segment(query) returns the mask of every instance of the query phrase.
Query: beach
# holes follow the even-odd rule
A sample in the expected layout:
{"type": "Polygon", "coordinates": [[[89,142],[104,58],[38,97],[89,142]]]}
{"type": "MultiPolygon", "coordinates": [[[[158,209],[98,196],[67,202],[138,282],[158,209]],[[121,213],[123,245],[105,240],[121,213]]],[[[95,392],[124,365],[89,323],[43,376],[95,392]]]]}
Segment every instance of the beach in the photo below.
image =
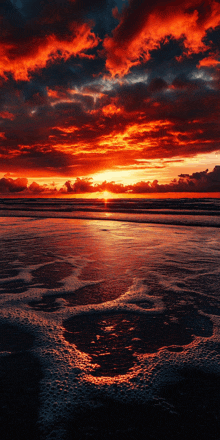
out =
{"type": "Polygon", "coordinates": [[[219,292],[220,266],[219,200],[215,199],[173,201],[125,201],[123,205],[119,203],[67,201],[26,201],[1,199],[0,219],[1,272],[0,277],[0,328],[1,414],[0,423],[3,440],[39,439],[44,440],[123,439],[187,439],[190,435],[195,439],[219,440],[220,424],[220,298],[219,292]]]}

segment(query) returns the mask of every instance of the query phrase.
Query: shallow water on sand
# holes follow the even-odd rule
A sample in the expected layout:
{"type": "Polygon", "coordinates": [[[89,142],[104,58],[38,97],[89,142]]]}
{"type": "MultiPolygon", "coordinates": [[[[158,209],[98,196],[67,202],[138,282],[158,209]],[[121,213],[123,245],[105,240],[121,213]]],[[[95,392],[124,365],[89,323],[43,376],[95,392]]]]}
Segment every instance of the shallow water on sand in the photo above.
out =
{"type": "Polygon", "coordinates": [[[6,406],[0,402],[4,409],[3,430],[5,422],[9,434],[4,440],[16,432],[16,424],[20,420],[22,435],[18,439],[26,440],[34,428],[37,439],[98,439],[104,436],[108,439],[122,439],[145,438],[147,429],[149,438],[187,438],[190,429],[202,438],[217,439],[220,416],[220,399],[216,390],[220,390],[220,294],[220,234],[218,228],[168,225],[154,225],[114,221],[46,218],[12,218],[0,218],[1,273],[0,278],[0,367],[3,379],[0,385],[6,396],[8,387],[10,398],[6,406]],[[12,429],[8,420],[15,406],[21,405],[22,399],[30,402],[30,410],[24,406],[24,418],[18,416],[12,429]],[[21,364],[26,371],[28,387],[20,386],[25,381],[23,376],[16,379],[17,369],[21,372],[21,364]],[[22,390],[12,406],[13,390],[19,385],[22,390]],[[204,426],[204,413],[211,408],[207,421],[212,427],[204,426]],[[126,414],[129,410],[132,415],[133,423],[126,414]],[[28,425],[32,413],[33,423],[28,425]],[[167,419],[170,425],[165,429],[167,419]]]}

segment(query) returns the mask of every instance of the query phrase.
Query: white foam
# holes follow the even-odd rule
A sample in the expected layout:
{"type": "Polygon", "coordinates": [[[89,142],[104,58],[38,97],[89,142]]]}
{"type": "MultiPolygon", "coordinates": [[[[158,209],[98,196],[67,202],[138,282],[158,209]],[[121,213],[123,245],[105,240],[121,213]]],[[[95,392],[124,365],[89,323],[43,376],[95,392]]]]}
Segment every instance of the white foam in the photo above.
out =
{"type": "MultiPolygon", "coordinates": [[[[105,223],[111,234],[111,238],[100,241],[101,222],[69,221],[64,225],[64,220],[44,221],[38,220],[34,222],[14,219],[10,223],[1,221],[4,225],[2,239],[6,237],[12,240],[19,240],[21,228],[23,238],[32,235],[37,238],[54,236],[58,241],[62,235],[65,240],[57,249],[57,255],[66,245],[66,256],[60,255],[51,262],[67,262],[74,266],[72,274],[63,279],[63,287],[49,289],[40,287],[30,287],[26,292],[15,294],[0,294],[0,321],[15,324],[35,335],[35,343],[31,350],[40,360],[44,376],[41,382],[39,423],[48,440],[52,438],[62,440],[65,430],[63,424],[72,413],[75,407],[92,404],[92,392],[97,388],[108,396],[127,402],[137,398],[139,402],[156,398],[161,385],[177,380],[179,368],[189,366],[220,374],[220,357],[219,353],[220,331],[220,318],[211,314],[207,315],[212,319],[214,327],[213,335],[207,338],[197,337],[181,352],[170,352],[165,347],[152,354],[138,354],[136,363],[126,374],[113,377],[95,377],[91,374],[95,368],[89,355],[78,350],[74,344],[69,344],[63,336],[63,320],[73,316],[100,313],[131,312],[146,315],[162,314],[167,309],[162,295],[152,294],[150,281],[154,280],[161,287],[177,294],[187,292],[186,287],[178,287],[177,281],[185,283],[191,278],[195,281],[203,267],[191,263],[187,265],[186,259],[209,258],[210,270],[205,271],[208,277],[218,272],[216,257],[219,253],[215,242],[216,254],[208,244],[208,235],[212,236],[212,231],[204,233],[206,240],[206,247],[202,242],[200,233],[195,246],[195,232],[183,229],[176,242],[176,250],[173,249],[172,240],[177,230],[169,227],[169,240],[165,240],[163,227],[121,224],[119,232],[113,222],[105,223]],[[83,280],[79,278],[81,271],[89,262],[94,261],[94,252],[90,249],[86,252],[86,241],[93,240],[99,247],[100,253],[107,247],[111,257],[114,247],[120,249],[130,266],[128,270],[129,275],[137,273],[127,291],[116,299],[99,304],[92,304],[72,307],[68,306],[64,298],[57,298],[56,302],[62,306],[59,310],[49,313],[31,309],[28,304],[30,300],[39,299],[45,294],[53,295],[70,293],[82,287],[100,282],[103,278],[96,280],[83,280]],[[161,265],[172,264],[178,269],[176,273],[157,272],[156,268],[159,261],[161,265]],[[129,252],[132,252],[132,259],[138,261],[143,257],[138,267],[132,267],[129,258],[129,252]],[[184,266],[192,269],[192,273],[180,276],[178,272],[184,266]],[[77,231],[78,248],[74,250],[72,238],[77,231]],[[149,304],[149,308],[139,306],[138,302],[149,304]],[[138,276],[139,272],[145,274],[145,278],[138,276]],[[175,264],[168,262],[175,257],[175,264]],[[83,243],[82,248],[79,247],[80,239],[83,243]],[[143,265],[144,257],[147,264],[143,265]],[[145,283],[148,278],[149,284],[145,283]]],[[[23,266],[18,257],[18,276],[0,280],[0,287],[7,281],[22,280],[30,283],[33,270],[51,263],[29,265],[27,260],[23,266]]],[[[1,356],[9,355],[6,350],[1,356]]],[[[102,254],[98,254],[96,258],[102,258],[102,254]]],[[[204,267],[208,261],[204,259],[204,267]]]]}

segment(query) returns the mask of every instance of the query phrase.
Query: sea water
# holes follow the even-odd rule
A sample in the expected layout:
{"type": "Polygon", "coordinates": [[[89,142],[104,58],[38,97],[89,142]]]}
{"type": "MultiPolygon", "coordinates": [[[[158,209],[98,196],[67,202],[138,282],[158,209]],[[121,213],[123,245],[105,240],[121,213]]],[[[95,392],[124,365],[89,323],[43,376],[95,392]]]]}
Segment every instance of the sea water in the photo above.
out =
{"type": "MultiPolygon", "coordinates": [[[[199,439],[203,435],[216,440],[219,438],[220,403],[219,399],[220,383],[220,297],[219,293],[220,277],[220,204],[218,199],[184,200],[139,200],[107,201],[51,200],[2,200],[1,205],[0,229],[1,268],[0,279],[0,367],[5,375],[9,365],[15,372],[5,378],[17,375],[16,369],[27,368],[27,381],[31,370],[28,359],[39,364],[40,374],[36,376],[39,386],[34,392],[37,398],[36,425],[41,439],[105,439],[164,438],[187,438],[190,429],[195,434],[200,426],[199,439]],[[164,421],[169,420],[173,428],[162,426],[158,432],[148,419],[138,425],[139,416],[136,407],[150,418],[158,412],[164,421]],[[207,423],[212,423],[213,427],[207,427],[203,417],[208,407],[210,412],[207,423]]],[[[9,392],[13,401],[13,387],[24,379],[16,379],[9,392]]],[[[4,410],[12,419],[10,403],[4,410]]],[[[26,440],[25,431],[18,439],[26,440]]]]}

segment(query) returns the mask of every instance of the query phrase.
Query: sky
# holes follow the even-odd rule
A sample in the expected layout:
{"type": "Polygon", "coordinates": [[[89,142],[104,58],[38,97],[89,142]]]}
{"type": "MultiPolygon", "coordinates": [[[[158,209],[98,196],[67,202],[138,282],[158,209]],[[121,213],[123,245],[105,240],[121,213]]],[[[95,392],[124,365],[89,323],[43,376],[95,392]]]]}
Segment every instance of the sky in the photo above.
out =
{"type": "Polygon", "coordinates": [[[53,195],[78,194],[108,191],[115,193],[145,193],[173,191],[220,191],[220,126],[219,122],[220,82],[220,1],[204,0],[165,1],[159,0],[0,0],[1,33],[0,38],[0,194],[53,195]]]}

